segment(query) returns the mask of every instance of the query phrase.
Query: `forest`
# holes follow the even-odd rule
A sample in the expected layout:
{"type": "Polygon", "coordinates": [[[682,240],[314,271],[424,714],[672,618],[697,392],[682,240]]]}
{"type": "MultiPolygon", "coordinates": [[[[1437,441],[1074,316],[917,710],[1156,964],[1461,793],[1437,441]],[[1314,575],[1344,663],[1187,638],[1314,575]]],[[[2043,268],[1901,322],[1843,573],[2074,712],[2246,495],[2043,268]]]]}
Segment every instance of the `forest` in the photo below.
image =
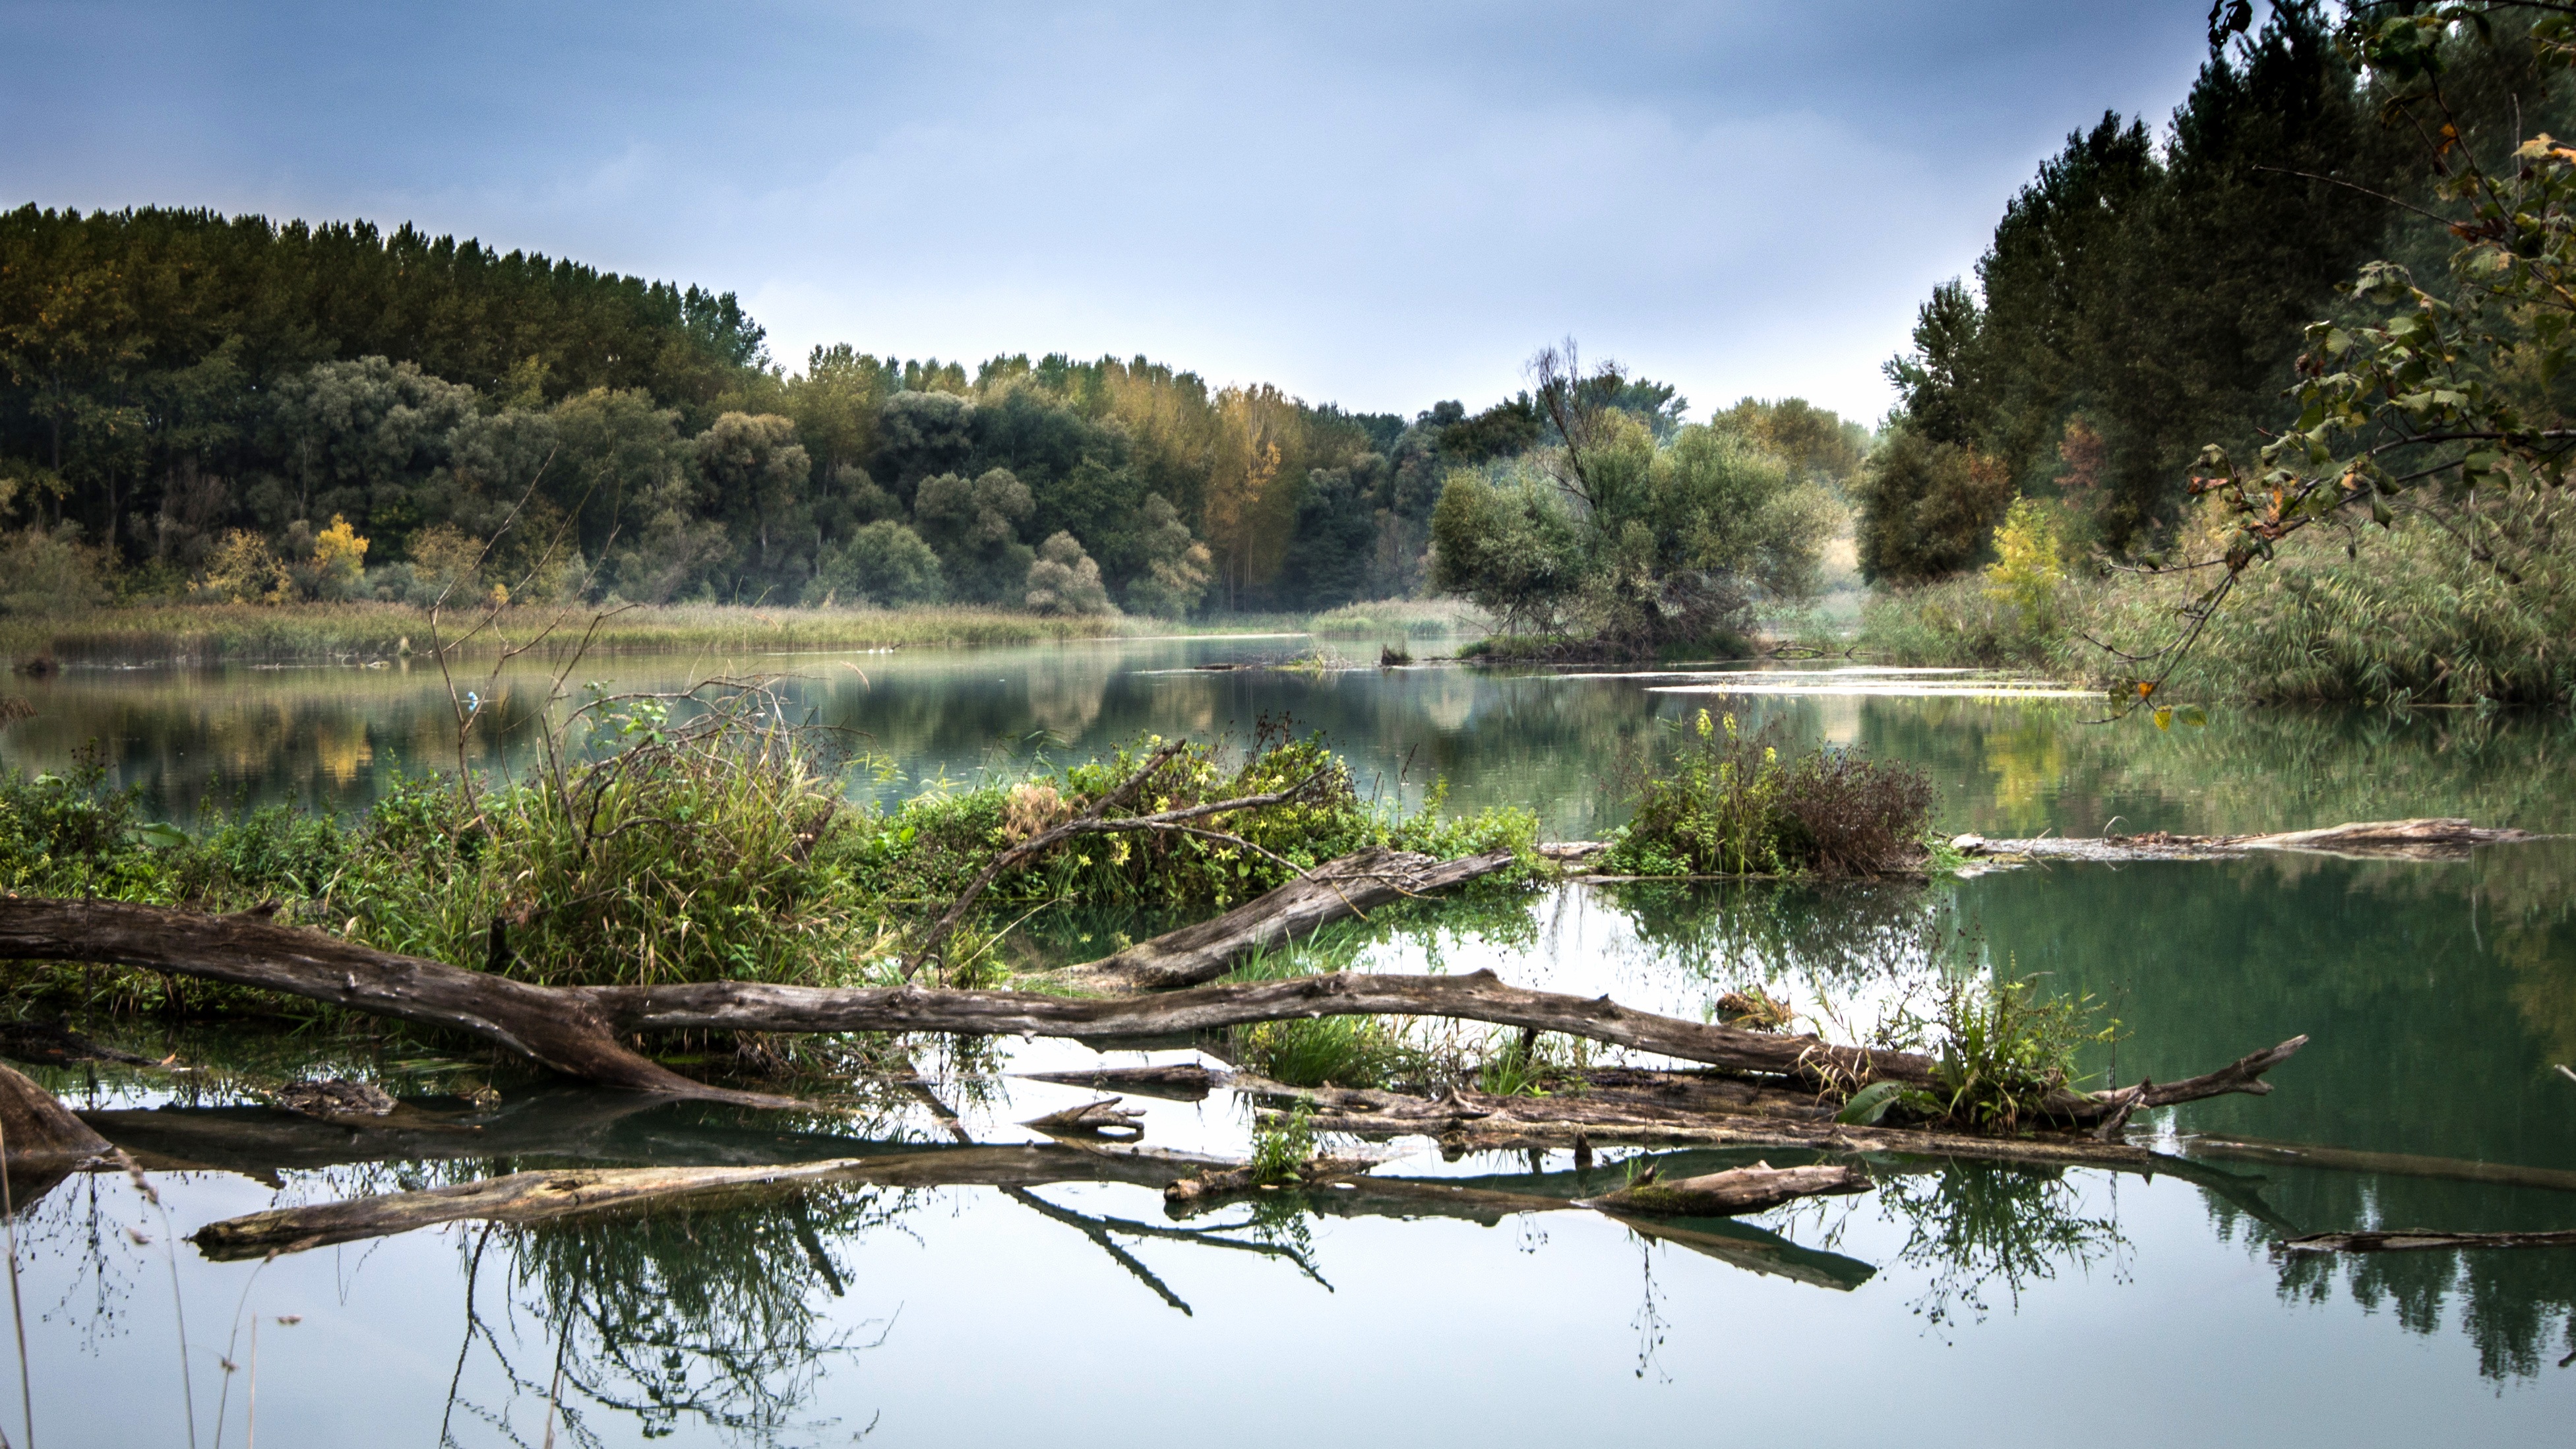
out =
{"type": "Polygon", "coordinates": [[[2563,189],[2552,134],[2576,130],[2566,17],[2551,6],[2370,6],[2341,10],[2296,3],[2213,14],[2212,53],[2161,134],[2114,113],[2075,133],[2007,205],[1972,278],[1943,283],[1919,308],[1910,349],[1885,365],[1898,399],[1853,490],[1858,568],[1881,590],[1861,631],[1863,648],[1891,661],[2033,663],[2129,688],[2174,681],[2215,697],[2531,704],[2566,700],[2576,680],[2551,644],[2576,626],[2576,574],[2555,424],[2571,401],[2562,371],[2563,189]]]}
{"type": "MultiPolygon", "coordinates": [[[[84,214],[23,207],[0,220],[0,487],[18,525],[1,605],[28,612],[115,601],[478,600],[992,605],[1061,614],[1320,608],[1425,590],[1433,510],[1451,474],[1502,469],[1550,440],[1555,426],[1527,392],[1474,413],[1445,401],[1408,418],[1310,404],[1264,384],[1226,386],[1144,359],[1001,356],[976,366],[818,346],[795,372],[776,364],[735,297],[363,222],[313,224],[150,208],[84,214]]],[[[1689,404],[1673,388],[1604,368],[1587,375],[1587,404],[1625,412],[1668,443],[1689,404]]],[[[1729,415],[1747,437],[1772,410],[1749,401],[1729,415]]],[[[1788,412],[1841,437],[1840,421],[1791,401],[1788,412]]]]}

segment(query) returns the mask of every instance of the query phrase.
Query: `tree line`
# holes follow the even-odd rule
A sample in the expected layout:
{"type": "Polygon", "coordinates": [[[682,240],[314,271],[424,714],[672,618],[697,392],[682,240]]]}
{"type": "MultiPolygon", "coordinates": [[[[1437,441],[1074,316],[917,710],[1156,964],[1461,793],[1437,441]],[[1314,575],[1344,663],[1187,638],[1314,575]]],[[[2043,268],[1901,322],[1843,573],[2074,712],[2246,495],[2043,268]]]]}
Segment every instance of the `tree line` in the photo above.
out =
{"type": "MultiPolygon", "coordinates": [[[[2277,3],[2261,26],[2216,49],[2161,135],[2113,113],[2074,135],[2007,207],[1973,281],[1943,284],[1919,310],[1911,351],[1887,364],[1900,400],[1856,492],[1859,563],[1869,577],[1900,583],[1937,578],[1981,563],[2016,498],[2056,501],[2067,538],[2113,555],[2152,556],[2172,539],[2203,447],[2216,443],[2243,457],[2298,423],[2304,404],[2293,393],[2308,323],[2354,312],[2353,277],[2373,257],[2408,263],[2419,278],[2439,278],[2456,237],[2426,210],[2463,153],[2510,151],[2522,135],[2576,127],[2567,67],[2540,57],[2509,15],[2479,21],[2486,34],[2433,26],[2446,80],[2442,115],[2404,109],[2390,68],[2357,65],[2337,18],[2313,3],[2277,3]]],[[[2434,6],[2373,6],[2370,11],[2434,11],[2434,6]]]]}
{"type": "MultiPolygon", "coordinates": [[[[1429,578],[1432,511],[1449,474],[1528,453],[1549,429],[1528,394],[1475,413],[1448,401],[1408,418],[1308,404],[1269,385],[1223,386],[1146,359],[1001,356],[976,367],[820,346],[796,372],[777,365],[737,298],[418,232],[148,208],[86,213],[25,207],[0,216],[0,499],[52,549],[87,549],[124,595],[271,599],[492,597],[901,604],[939,600],[1063,611],[1309,608],[1421,592],[1429,578]]],[[[1622,405],[1672,421],[1672,388],[1622,379],[1622,405]]]]}

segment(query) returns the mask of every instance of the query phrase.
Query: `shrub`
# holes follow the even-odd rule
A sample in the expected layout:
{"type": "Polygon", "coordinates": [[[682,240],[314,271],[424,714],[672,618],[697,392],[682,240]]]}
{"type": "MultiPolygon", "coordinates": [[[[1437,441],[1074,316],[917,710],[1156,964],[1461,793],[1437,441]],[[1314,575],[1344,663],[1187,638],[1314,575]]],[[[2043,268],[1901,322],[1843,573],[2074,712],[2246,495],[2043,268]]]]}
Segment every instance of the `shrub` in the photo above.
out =
{"type": "Polygon", "coordinates": [[[1768,737],[1746,737],[1731,714],[1718,719],[1701,709],[1668,760],[1648,761],[1630,823],[1616,831],[1607,867],[1615,872],[1653,875],[1873,874],[1916,868],[1923,861],[1933,795],[1928,779],[1908,765],[1873,762],[1851,751],[1816,750],[1784,762],[1768,737]]]}
{"type": "Polygon", "coordinates": [[[940,559],[912,528],[898,522],[882,519],[857,529],[844,544],[826,549],[804,594],[805,603],[873,604],[892,607],[936,602],[946,593],[940,559]]]}
{"type": "Polygon", "coordinates": [[[57,614],[94,607],[106,601],[105,566],[101,551],[81,544],[79,525],[68,522],[50,531],[32,527],[0,537],[0,611],[13,615],[57,614]]]}

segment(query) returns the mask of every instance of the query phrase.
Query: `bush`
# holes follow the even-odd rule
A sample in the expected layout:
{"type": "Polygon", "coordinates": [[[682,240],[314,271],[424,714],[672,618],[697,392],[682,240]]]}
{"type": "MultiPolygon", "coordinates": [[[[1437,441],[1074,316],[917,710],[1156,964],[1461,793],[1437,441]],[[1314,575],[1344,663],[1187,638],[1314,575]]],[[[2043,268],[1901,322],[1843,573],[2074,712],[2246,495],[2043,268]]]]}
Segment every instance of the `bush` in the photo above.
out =
{"type": "Polygon", "coordinates": [[[1746,737],[1731,714],[1718,719],[1701,710],[1668,761],[1649,761],[1631,821],[1615,833],[1605,867],[1612,872],[1646,875],[1876,874],[1918,868],[1925,859],[1933,793],[1928,779],[1910,766],[1873,762],[1851,751],[1816,750],[1784,763],[1767,736],[1746,737]]]}
{"type": "Polygon", "coordinates": [[[67,522],[51,531],[32,527],[0,537],[0,611],[13,615],[43,615],[70,612],[97,606],[106,600],[105,569],[101,551],[82,544],[79,525],[67,522]]]}

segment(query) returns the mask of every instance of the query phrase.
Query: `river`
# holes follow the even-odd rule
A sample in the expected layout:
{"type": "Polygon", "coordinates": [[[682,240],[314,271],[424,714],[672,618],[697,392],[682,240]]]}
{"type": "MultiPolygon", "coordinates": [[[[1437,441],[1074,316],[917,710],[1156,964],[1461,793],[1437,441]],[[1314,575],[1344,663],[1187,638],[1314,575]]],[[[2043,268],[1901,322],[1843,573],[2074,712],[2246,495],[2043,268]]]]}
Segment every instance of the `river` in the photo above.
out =
{"type": "MultiPolygon", "coordinates": [[[[114,1173],[66,1181],[14,1217],[38,1441],[48,1446],[170,1444],[232,1436],[271,1445],[626,1443],[1108,1444],[1181,1434],[1249,1444],[1873,1439],[1944,1445],[2072,1435],[2090,1443],[2563,1441],[2576,1416],[2576,1251],[2285,1256],[2285,1234],[2360,1227],[2576,1227],[2576,1196],[2544,1188],[2214,1157],[2183,1177],[1920,1163],[1877,1188],[1656,1240],[1586,1211],[1392,1214],[1283,1199],[1175,1223],[1148,1186],[842,1187],[732,1210],[524,1229],[457,1227],[243,1263],[206,1262],[183,1236],[229,1214],[532,1167],[821,1158],[947,1134],[914,1093],[884,1088],[791,1120],[690,1105],[645,1110],[538,1080],[495,1079],[529,1149],[432,1149],[366,1162],[232,1161],[150,1175],[158,1205],[114,1173]]],[[[2196,1133],[2555,1170],[2575,1168],[2576,947],[2576,842],[2550,839],[2435,865],[2301,856],[2006,871],[1931,884],[1552,887],[1525,904],[1380,933],[1361,968],[1472,970],[1694,1017],[1745,982],[1859,1020],[1950,972],[2033,976],[2104,1003],[2125,1034],[2096,1064],[2122,1081],[2185,1076],[2302,1032],[2314,1039],[2262,1097],[2223,1097],[2134,1124],[2185,1157],[2196,1133]]],[[[1653,733],[1701,708],[1926,769],[1944,830],[2006,835],[2141,830],[2241,832],[2426,814],[2576,833],[2576,730],[2564,719],[2217,710],[2204,725],[2091,722],[2100,704],[1980,680],[1799,669],[1792,692],[1745,692],[1731,675],[1292,667],[1314,644],[1275,638],[1107,641],[1027,649],[583,662],[566,688],[670,689],[717,670],[784,673],[783,700],[862,760],[852,788],[879,797],[1108,749],[1143,732],[1246,735],[1266,717],[1324,731],[1382,799],[1534,807],[1552,838],[1592,836],[1620,819],[1623,774],[1653,733]]],[[[553,684],[534,666],[452,680],[410,668],[79,669],[18,686],[36,712],[0,728],[0,760],[59,770],[89,747],[169,817],[276,802],[356,811],[397,772],[514,763],[553,684]]],[[[415,1047],[121,1022],[122,1043],[200,1069],[40,1072],[77,1106],[256,1124],[255,1078],[365,1072],[411,1094],[460,1090],[480,1069],[415,1047]]],[[[975,1143],[1039,1141],[1017,1123],[1093,1095],[1008,1075],[1098,1061],[1085,1047],[1042,1041],[954,1047],[920,1062],[975,1143]]],[[[1382,1170],[1568,1199],[1616,1183],[1617,1155],[1578,1175],[1568,1155],[1424,1152],[1382,1170]]],[[[1203,1102],[1145,1101],[1147,1143],[1239,1154],[1247,1115],[1222,1091],[1203,1102]]],[[[1074,912],[1026,926],[1030,952],[1079,953],[1093,925],[1074,912]]],[[[1114,1061],[1188,1060],[1180,1047],[1114,1061]]]]}

